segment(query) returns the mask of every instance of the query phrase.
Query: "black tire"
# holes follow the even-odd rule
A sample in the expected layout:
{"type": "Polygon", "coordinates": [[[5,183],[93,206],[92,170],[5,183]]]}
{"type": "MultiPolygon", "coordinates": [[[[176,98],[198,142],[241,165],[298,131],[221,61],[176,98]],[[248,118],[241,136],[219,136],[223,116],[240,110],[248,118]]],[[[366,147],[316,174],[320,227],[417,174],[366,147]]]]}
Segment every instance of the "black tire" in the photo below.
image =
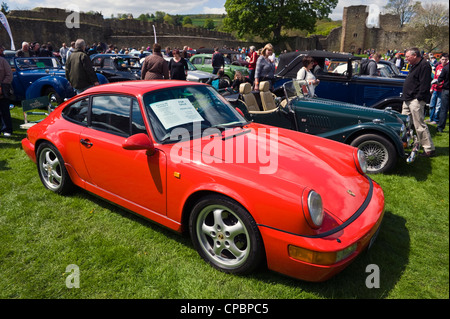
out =
{"type": "Polygon", "coordinates": [[[264,255],[263,242],[256,223],[250,214],[238,203],[233,200],[221,195],[209,195],[198,201],[195,205],[189,219],[189,225],[190,235],[194,246],[201,257],[215,268],[227,273],[240,274],[248,274],[260,265],[264,255]]]}
{"type": "Polygon", "coordinates": [[[55,107],[63,102],[63,100],[53,87],[47,87],[44,92],[44,96],[48,96],[50,101],[54,107],[55,107]]]}
{"type": "Polygon", "coordinates": [[[71,192],[74,186],[66,169],[62,156],[54,145],[44,142],[38,148],[37,153],[37,163],[38,173],[42,183],[48,189],[54,192],[62,195],[71,192]]]}
{"type": "Polygon", "coordinates": [[[351,145],[360,149],[364,152],[367,162],[367,173],[375,174],[388,172],[393,169],[396,163],[397,159],[397,154],[396,150],[394,146],[389,140],[382,136],[374,134],[366,134],[356,138],[356,139],[351,142],[351,145]]]}

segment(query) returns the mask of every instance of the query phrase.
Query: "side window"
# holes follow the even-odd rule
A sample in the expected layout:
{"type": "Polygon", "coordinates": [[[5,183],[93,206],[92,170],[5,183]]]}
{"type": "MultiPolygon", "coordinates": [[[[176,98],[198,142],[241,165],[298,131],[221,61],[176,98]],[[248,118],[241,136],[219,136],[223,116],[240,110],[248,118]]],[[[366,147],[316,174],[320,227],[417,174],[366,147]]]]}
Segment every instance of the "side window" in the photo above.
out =
{"type": "Polygon", "coordinates": [[[193,64],[202,64],[202,62],[201,58],[194,58],[193,60],[193,64]]]}
{"type": "Polygon", "coordinates": [[[103,68],[108,69],[114,69],[114,61],[111,59],[107,59],[106,57],[103,61],[103,68]]]}
{"type": "Polygon", "coordinates": [[[89,99],[87,98],[78,101],[68,106],[62,111],[63,117],[71,121],[86,125],[88,120],[87,115],[88,117],[89,99]]]}
{"type": "Polygon", "coordinates": [[[101,66],[101,57],[97,58],[94,58],[92,61],[93,66],[101,66]]]}
{"type": "Polygon", "coordinates": [[[212,58],[205,58],[204,60],[204,64],[212,64],[212,58]]]}
{"type": "Polygon", "coordinates": [[[137,134],[140,133],[147,133],[146,130],[144,120],[141,113],[138,102],[137,100],[133,99],[132,104],[132,114],[131,131],[131,135],[137,134]]]}
{"type": "Polygon", "coordinates": [[[110,96],[106,95],[102,95],[93,97],[92,102],[91,124],[92,128],[98,129],[110,133],[123,136],[130,136],[130,116],[131,98],[129,97],[114,95],[110,96]]]}

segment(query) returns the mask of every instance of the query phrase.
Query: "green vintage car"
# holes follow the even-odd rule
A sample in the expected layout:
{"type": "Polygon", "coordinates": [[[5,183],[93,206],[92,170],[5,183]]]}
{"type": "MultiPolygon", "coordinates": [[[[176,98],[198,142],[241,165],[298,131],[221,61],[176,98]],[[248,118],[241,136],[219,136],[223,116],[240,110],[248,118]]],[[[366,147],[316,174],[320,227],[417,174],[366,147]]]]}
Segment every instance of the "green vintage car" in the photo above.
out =
{"type": "Polygon", "coordinates": [[[365,107],[352,104],[314,97],[309,97],[309,91],[305,81],[301,80],[292,80],[283,85],[285,97],[277,97],[269,91],[269,84],[261,81],[259,91],[252,92],[249,83],[241,84],[239,96],[231,95],[227,97],[228,101],[241,110],[247,120],[308,133],[351,145],[363,150],[368,164],[367,173],[384,173],[389,171],[396,165],[398,158],[404,158],[409,163],[413,162],[420,147],[411,125],[410,118],[390,109],[380,110],[365,107]]]}
{"type": "MultiPolygon", "coordinates": [[[[202,54],[196,54],[190,58],[190,62],[199,70],[211,73],[213,72],[212,62],[212,58],[213,54],[206,53],[202,54]]],[[[240,71],[244,76],[249,76],[248,68],[246,67],[233,64],[226,56],[225,59],[225,69],[224,67],[225,78],[231,86],[236,71],[240,71]]]]}

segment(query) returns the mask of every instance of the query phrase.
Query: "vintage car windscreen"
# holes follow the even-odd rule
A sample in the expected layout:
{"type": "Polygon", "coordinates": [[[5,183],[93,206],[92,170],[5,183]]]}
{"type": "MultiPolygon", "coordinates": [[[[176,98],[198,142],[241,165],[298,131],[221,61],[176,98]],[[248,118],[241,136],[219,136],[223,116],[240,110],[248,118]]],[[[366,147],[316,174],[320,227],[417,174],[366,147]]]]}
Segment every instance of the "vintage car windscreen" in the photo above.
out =
{"type": "Polygon", "coordinates": [[[298,97],[301,98],[307,96],[309,92],[308,90],[308,86],[306,85],[306,81],[302,80],[294,80],[284,83],[283,87],[285,94],[285,96],[287,100],[291,100],[298,97]]]}
{"type": "Polygon", "coordinates": [[[19,69],[38,69],[61,68],[61,64],[59,62],[56,58],[47,58],[43,57],[37,58],[30,57],[32,58],[17,58],[16,60],[16,64],[19,69]]]}
{"type": "Polygon", "coordinates": [[[126,69],[130,68],[132,69],[136,69],[140,70],[142,66],[141,65],[138,58],[128,58],[116,57],[118,58],[114,58],[115,64],[116,64],[118,69],[126,69]]]}
{"type": "Polygon", "coordinates": [[[149,115],[152,128],[157,139],[161,142],[165,142],[176,141],[179,137],[172,133],[177,129],[185,129],[190,135],[190,137],[199,137],[198,134],[203,134],[204,129],[213,128],[224,129],[230,127],[241,126],[247,123],[228,103],[225,99],[218,94],[212,87],[204,86],[185,86],[150,92],[144,95],[144,104],[149,115]]]}

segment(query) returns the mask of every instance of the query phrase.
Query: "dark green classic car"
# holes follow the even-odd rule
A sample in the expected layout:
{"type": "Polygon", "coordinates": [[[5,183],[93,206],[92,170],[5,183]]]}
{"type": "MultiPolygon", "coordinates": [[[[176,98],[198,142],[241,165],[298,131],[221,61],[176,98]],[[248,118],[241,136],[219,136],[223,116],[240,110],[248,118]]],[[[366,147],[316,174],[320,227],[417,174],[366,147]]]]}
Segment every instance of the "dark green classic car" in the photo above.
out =
{"type": "Polygon", "coordinates": [[[409,163],[414,161],[419,145],[408,117],[390,109],[380,110],[315,97],[311,98],[305,80],[292,80],[283,85],[285,98],[276,97],[269,90],[268,83],[261,82],[259,92],[252,91],[248,83],[241,84],[239,96],[227,96],[229,101],[242,111],[247,120],[308,133],[355,146],[364,151],[368,165],[367,173],[384,173],[390,171],[395,165],[399,158],[404,158],[409,163]]]}

